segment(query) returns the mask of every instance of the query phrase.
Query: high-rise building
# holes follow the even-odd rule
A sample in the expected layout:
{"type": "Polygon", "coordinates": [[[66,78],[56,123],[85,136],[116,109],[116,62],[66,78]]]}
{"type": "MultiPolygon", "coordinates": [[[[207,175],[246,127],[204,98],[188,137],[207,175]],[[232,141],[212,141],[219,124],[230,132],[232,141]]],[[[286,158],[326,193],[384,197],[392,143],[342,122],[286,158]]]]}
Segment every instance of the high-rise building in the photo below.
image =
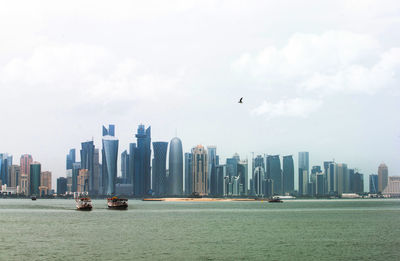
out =
{"type": "Polygon", "coordinates": [[[213,189],[211,192],[213,196],[223,196],[224,194],[224,180],[226,169],[226,165],[218,165],[214,168],[216,168],[215,175],[212,176],[213,180],[214,179],[216,180],[210,183],[214,184],[213,189]]]}
{"type": "Polygon", "coordinates": [[[153,147],[154,155],[152,167],[152,189],[155,195],[159,196],[167,194],[166,193],[167,184],[166,169],[166,162],[167,156],[168,142],[153,142],[153,147]]]}
{"type": "Polygon", "coordinates": [[[208,189],[208,193],[210,193],[211,189],[215,189],[211,187],[215,185],[216,184],[211,184],[211,176],[215,176],[215,166],[217,165],[216,161],[217,159],[216,150],[216,146],[208,146],[207,149],[208,154],[207,152],[208,157],[207,162],[208,160],[208,185],[207,183],[208,189]]]}
{"type": "Polygon", "coordinates": [[[72,169],[73,166],[72,166],[76,161],[76,150],[74,149],[70,149],[69,154],[67,154],[66,159],[66,169],[72,169]]]}
{"type": "MultiPolygon", "coordinates": [[[[102,170],[102,166],[100,163],[99,158],[100,158],[99,154],[99,149],[97,148],[94,149],[93,158],[93,186],[92,193],[95,194],[99,194],[102,190],[102,185],[101,187],[102,182],[101,178],[102,178],[101,172],[102,170]]],[[[89,171],[89,175],[91,174],[89,171]]]]}
{"type": "Polygon", "coordinates": [[[176,137],[170,141],[169,154],[169,165],[168,188],[169,186],[168,193],[171,195],[182,195],[183,191],[183,153],[181,140],[176,137]]]}
{"type": "Polygon", "coordinates": [[[128,150],[124,150],[121,154],[121,175],[123,183],[123,184],[127,184],[127,178],[129,170],[129,155],[127,151],[128,150]]]}
{"type": "Polygon", "coordinates": [[[191,153],[185,153],[185,194],[188,195],[192,194],[193,190],[192,189],[193,180],[192,179],[193,172],[192,167],[193,158],[191,153]]]}
{"type": "Polygon", "coordinates": [[[30,190],[29,190],[31,195],[35,195],[39,196],[40,194],[39,188],[41,180],[41,164],[38,162],[34,162],[30,164],[30,190]]]}
{"type": "MultiPolygon", "coordinates": [[[[317,175],[322,173],[322,171],[321,166],[312,166],[311,171],[310,179],[309,188],[308,194],[314,196],[316,195],[316,193],[317,187],[316,189],[317,183],[317,175]]],[[[321,183],[320,181],[320,186],[323,186],[323,182],[321,183]]]]}
{"type": "Polygon", "coordinates": [[[280,159],[279,155],[268,155],[266,160],[267,162],[267,179],[272,179],[273,181],[273,188],[274,194],[278,194],[276,195],[282,194],[282,173],[281,168],[280,159]]]}
{"type": "Polygon", "coordinates": [[[382,193],[383,191],[386,187],[388,183],[388,167],[386,166],[387,165],[383,163],[379,165],[378,170],[378,192],[382,193]]]}
{"type": "Polygon", "coordinates": [[[9,170],[12,164],[12,156],[5,153],[1,153],[0,156],[0,179],[2,183],[2,185],[6,185],[5,184],[9,185],[9,170]]]}
{"type": "Polygon", "coordinates": [[[283,156],[283,172],[282,170],[283,178],[283,193],[289,193],[289,194],[294,192],[294,163],[292,155],[287,155],[289,156],[283,156]]]}
{"type": "Polygon", "coordinates": [[[19,186],[21,174],[20,167],[19,165],[12,165],[10,168],[10,181],[9,186],[11,187],[15,187],[19,186]]]}
{"type": "Polygon", "coordinates": [[[378,192],[378,175],[374,174],[371,174],[369,177],[369,192],[372,194],[377,194],[378,192]]]}
{"type": "Polygon", "coordinates": [[[67,190],[67,179],[63,177],[61,177],[57,179],[57,193],[58,195],[62,195],[66,194],[67,190]]]}
{"type": "Polygon", "coordinates": [[[77,191],[78,193],[89,192],[89,171],[86,169],[80,169],[77,181],[77,191]]]}
{"type": "Polygon", "coordinates": [[[151,155],[151,127],[148,127],[146,130],[144,125],[139,125],[136,136],[137,140],[137,148],[135,148],[134,157],[134,184],[134,196],[143,196],[149,194],[151,191],[151,169],[150,165],[151,155]]]}
{"type": "Polygon", "coordinates": [[[298,162],[298,166],[299,172],[298,170],[299,176],[299,194],[302,195],[307,195],[308,193],[309,173],[309,152],[299,152],[298,162]]]}
{"type": "Polygon", "coordinates": [[[256,167],[253,174],[253,178],[254,190],[255,196],[263,196],[264,192],[264,188],[263,188],[265,177],[264,170],[261,166],[257,166],[259,167],[256,167]]]}
{"type": "Polygon", "coordinates": [[[315,191],[315,195],[317,196],[321,196],[325,195],[325,186],[324,173],[320,173],[322,172],[316,174],[315,191]]]}
{"type": "MultiPolygon", "coordinates": [[[[102,179],[103,183],[103,194],[110,195],[114,195],[115,193],[116,182],[117,174],[117,170],[118,148],[119,140],[115,138],[115,129],[114,125],[109,125],[108,131],[103,125],[103,135],[106,134],[102,139],[103,151],[103,156],[104,156],[102,165],[103,165],[102,179]]],[[[89,192],[90,190],[90,181],[89,183],[89,192]]]]}
{"type": "Polygon", "coordinates": [[[81,163],[79,162],[76,162],[72,163],[72,183],[71,192],[77,192],[77,181],[80,169],[81,169],[81,163]]]}
{"type": "Polygon", "coordinates": [[[95,189],[94,184],[94,153],[95,149],[94,142],[92,141],[86,141],[88,142],[83,142],[81,143],[81,147],[82,147],[80,152],[81,156],[81,169],[87,169],[89,173],[89,192],[91,195],[100,193],[99,192],[99,191],[95,189]]]}
{"type": "Polygon", "coordinates": [[[334,162],[330,162],[328,165],[326,179],[327,177],[327,193],[331,195],[335,195],[337,191],[337,186],[336,179],[337,181],[336,172],[336,163],[334,162]]]}
{"type": "Polygon", "coordinates": [[[347,164],[341,163],[343,164],[336,164],[336,185],[337,183],[336,191],[338,196],[341,196],[345,191],[344,192],[345,184],[345,179],[348,171],[347,164]]]}
{"type": "Polygon", "coordinates": [[[364,175],[360,173],[356,172],[353,176],[353,193],[363,193],[364,191],[364,175]]]}
{"type": "Polygon", "coordinates": [[[226,175],[230,178],[237,176],[237,165],[240,159],[238,155],[236,154],[231,158],[227,158],[226,161],[226,175]]]}
{"type": "Polygon", "coordinates": [[[192,184],[193,192],[198,193],[201,195],[207,195],[207,181],[208,173],[207,175],[208,169],[207,171],[208,166],[207,161],[207,152],[202,145],[198,145],[192,149],[193,164],[192,165],[192,179],[193,183],[192,184]]]}
{"type": "Polygon", "coordinates": [[[248,194],[248,164],[247,160],[242,160],[244,161],[239,161],[237,165],[238,185],[238,194],[244,196],[248,194]]]}
{"type": "Polygon", "coordinates": [[[28,176],[27,174],[21,174],[19,181],[20,191],[20,193],[26,196],[29,195],[29,183],[30,185],[29,181],[28,176]]]}
{"type": "Polygon", "coordinates": [[[23,154],[20,159],[21,173],[23,174],[27,174],[29,178],[30,170],[30,165],[33,161],[32,156],[28,154],[23,154]]]}
{"type": "Polygon", "coordinates": [[[131,184],[132,185],[132,189],[131,193],[133,193],[134,174],[135,169],[134,165],[135,163],[135,159],[136,143],[130,143],[129,146],[129,161],[127,174],[126,181],[127,184],[131,184]]]}
{"type": "Polygon", "coordinates": [[[52,173],[49,171],[42,171],[40,175],[40,185],[39,190],[41,191],[38,193],[42,196],[44,195],[48,195],[52,188],[52,183],[51,181],[52,177],[52,173]]]}

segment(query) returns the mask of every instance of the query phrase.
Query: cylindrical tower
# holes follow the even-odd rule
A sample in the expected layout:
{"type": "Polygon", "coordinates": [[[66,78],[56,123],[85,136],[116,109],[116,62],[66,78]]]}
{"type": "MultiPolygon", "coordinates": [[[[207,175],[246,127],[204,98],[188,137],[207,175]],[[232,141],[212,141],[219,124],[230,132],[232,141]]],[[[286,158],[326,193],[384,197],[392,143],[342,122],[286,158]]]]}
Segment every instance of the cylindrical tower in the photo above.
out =
{"type": "Polygon", "coordinates": [[[168,188],[167,192],[171,195],[182,195],[183,191],[183,153],[181,140],[176,137],[170,141],[169,156],[169,169],[168,184],[168,188]]]}

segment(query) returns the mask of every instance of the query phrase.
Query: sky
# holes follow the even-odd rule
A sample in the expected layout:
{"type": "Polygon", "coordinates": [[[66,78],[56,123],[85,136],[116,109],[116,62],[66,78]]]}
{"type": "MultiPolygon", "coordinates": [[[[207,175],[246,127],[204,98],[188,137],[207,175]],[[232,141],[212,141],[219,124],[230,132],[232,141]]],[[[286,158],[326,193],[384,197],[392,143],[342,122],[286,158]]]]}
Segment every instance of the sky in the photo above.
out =
{"type": "Polygon", "coordinates": [[[337,163],[345,163],[367,175],[376,173],[380,163],[387,163],[390,175],[400,175],[400,33],[400,1],[189,1],[0,1],[0,108],[1,112],[0,152],[12,154],[17,165],[21,154],[27,153],[42,164],[42,169],[52,171],[54,188],[56,177],[65,176],[65,157],[70,148],[80,149],[80,142],[94,139],[96,147],[101,148],[101,126],[110,123],[116,125],[116,135],[120,141],[119,152],[128,148],[140,123],[152,127],[152,141],[170,141],[176,134],[182,141],[185,153],[198,144],[217,146],[217,152],[223,160],[237,152],[244,159],[259,154],[294,155],[296,167],[298,151],[310,152],[310,165],[322,165],[323,161],[334,159],[337,163]],[[243,105],[237,102],[243,96],[243,105]]]}

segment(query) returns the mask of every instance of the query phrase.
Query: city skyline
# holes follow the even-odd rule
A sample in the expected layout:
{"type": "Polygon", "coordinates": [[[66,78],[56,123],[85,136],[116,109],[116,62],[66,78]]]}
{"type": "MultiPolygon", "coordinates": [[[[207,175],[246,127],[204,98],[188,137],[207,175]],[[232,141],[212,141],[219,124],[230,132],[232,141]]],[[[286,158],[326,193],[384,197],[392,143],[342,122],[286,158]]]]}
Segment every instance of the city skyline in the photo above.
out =
{"type": "MultiPolygon", "coordinates": [[[[309,1],[307,5],[300,3],[277,3],[273,1],[256,1],[244,4],[236,1],[212,2],[172,1],[160,4],[134,2],[110,4],[90,1],[80,6],[85,10],[79,13],[72,3],[56,5],[50,1],[43,1],[40,5],[27,2],[23,11],[18,3],[6,2],[0,10],[0,24],[4,24],[0,52],[0,110],[5,112],[2,121],[8,127],[0,129],[0,151],[17,157],[28,152],[53,173],[53,185],[56,177],[64,176],[65,154],[72,148],[80,148],[80,141],[93,141],[101,150],[102,134],[97,127],[109,122],[118,126],[119,147],[127,149],[135,140],[133,136],[138,123],[153,127],[153,141],[169,141],[176,135],[182,140],[183,153],[199,144],[216,146],[222,161],[238,152],[242,158],[250,158],[251,154],[294,155],[301,151],[310,151],[310,166],[334,159],[359,168],[362,173],[377,173],[376,167],[383,162],[389,167],[391,175],[400,175],[400,119],[396,116],[399,110],[400,35],[394,33],[400,25],[398,1],[338,1],[327,3],[309,1]],[[243,105],[237,102],[243,96],[243,105]]],[[[294,157],[296,171],[298,157],[294,157]]]]}

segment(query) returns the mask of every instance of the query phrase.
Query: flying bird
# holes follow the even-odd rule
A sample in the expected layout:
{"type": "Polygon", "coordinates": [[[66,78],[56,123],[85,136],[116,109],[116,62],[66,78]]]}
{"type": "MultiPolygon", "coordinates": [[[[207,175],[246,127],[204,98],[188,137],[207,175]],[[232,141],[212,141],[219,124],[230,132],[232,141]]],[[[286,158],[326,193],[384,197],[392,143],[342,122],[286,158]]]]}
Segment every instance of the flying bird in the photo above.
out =
{"type": "Polygon", "coordinates": [[[243,103],[243,97],[241,97],[238,103],[243,103]]]}

